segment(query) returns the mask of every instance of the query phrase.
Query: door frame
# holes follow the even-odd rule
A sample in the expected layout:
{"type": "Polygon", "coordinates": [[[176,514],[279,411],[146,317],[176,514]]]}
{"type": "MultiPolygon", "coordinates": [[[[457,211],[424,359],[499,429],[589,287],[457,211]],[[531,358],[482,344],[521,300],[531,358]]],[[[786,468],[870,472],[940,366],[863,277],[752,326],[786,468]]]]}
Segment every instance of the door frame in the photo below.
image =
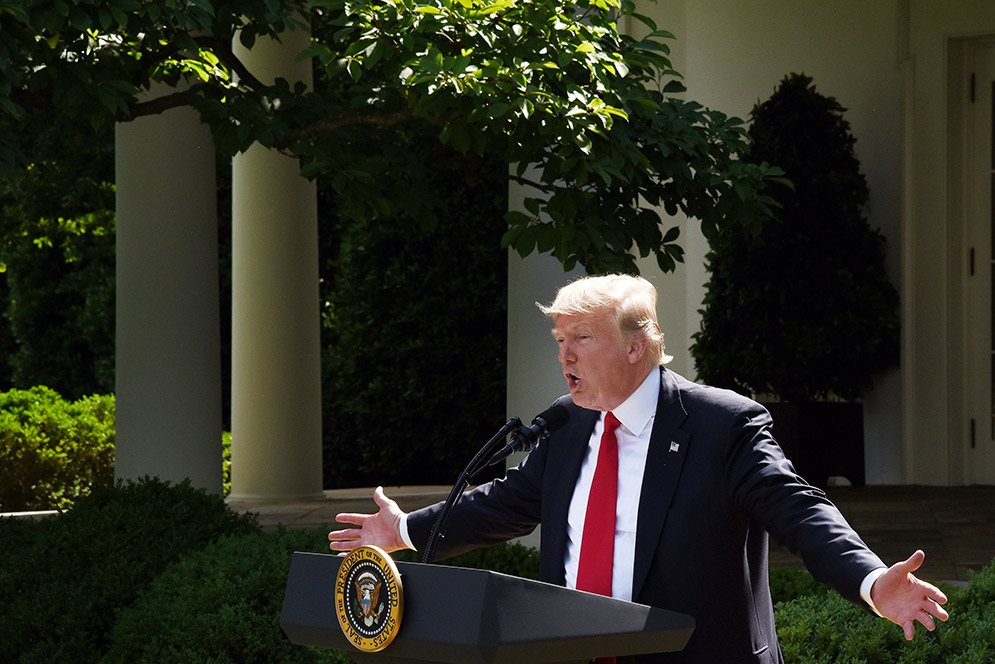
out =
{"type": "MultiPolygon", "coordinates": [[[[974,352],[981,343],[977,338],[980,329],[971,320],[974,310],[973,301],[992,300],[991,266],[982,264],[980,256],[990,256],[990,251],[978,249],[976,222],[971,211],[976,152],[974,119],[979,105],[971,99],[972,86],[981,84],[972,81],[979,50],[995,47],[995,35],[960,39],[950,39],[948,43],[948,220],[948,339],[947,360],[950,371],[948,375],[948,436],[949,484],[956,485],[995,482],[995,477],[986,477],[977,465],[972,445],[991,444],[992,421],[978,416],[977,406],[969,396],[986,379],[979,376],[974,352]],[[978,287],[988,297],[979,298],[978,287]],[[980,284],[979,279],[986,279],[987,288],[980,284]]],[[[982,370],[990,383],[992,370],[991,361],[986,361],[982,370]]],[[[991,305],[989,305],[986,320],[991,321],[991,305]]],[[[991,338],[991,329],[981,336],[991,338]]]]}

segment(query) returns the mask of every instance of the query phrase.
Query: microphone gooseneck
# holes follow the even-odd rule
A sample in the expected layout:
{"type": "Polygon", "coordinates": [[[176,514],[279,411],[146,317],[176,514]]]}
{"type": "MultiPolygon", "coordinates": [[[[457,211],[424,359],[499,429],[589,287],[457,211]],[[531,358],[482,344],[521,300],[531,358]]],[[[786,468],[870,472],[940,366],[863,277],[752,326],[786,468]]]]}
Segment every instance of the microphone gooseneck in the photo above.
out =
{"type": "Polygon", "coordinates": [[[530,451],[551,433],[563,427],[569,420],[569,410],[559,402],[565,398],[560,398],[548,409],[537,415],[530,426],[524,426],[517,417],[508,421],[498,432],[476,455],[461,474],[451,491],[447,500],[437,516],[429,535],[423,554],[423,563],[429,563],[433,561],[438,540],[445,537],[443,525],[450,512],[474,476],[487,467],[502,460],[516,451],[530,451]],[[492,455],[492,451],[510,434],[512,441],[497,453],[492,455]],[[484,462],[490,454],[490,460],[484,462]]]}
{"type": "Polygon", "coordinates": [[[504,460],[509,456],[518,452],[529,452],[535,448],[542,439],[566,425],[570,418],[570,414],[566,407],[557,401],[550,407],[535,417],[530,426],[520,426],[512,433],[511,441],[491,457],[486,466],[491,466],[504,460]]]}

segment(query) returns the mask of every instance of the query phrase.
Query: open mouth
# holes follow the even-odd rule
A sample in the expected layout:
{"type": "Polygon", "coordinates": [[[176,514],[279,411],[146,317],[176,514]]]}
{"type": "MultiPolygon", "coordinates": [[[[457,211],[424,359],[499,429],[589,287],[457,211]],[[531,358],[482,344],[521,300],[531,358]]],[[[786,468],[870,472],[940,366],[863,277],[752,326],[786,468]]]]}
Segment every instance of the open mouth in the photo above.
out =
{"type": "Polygon", "coordinates": [[[568,388],[572,391],[576,389],[580,382],[580,378],[574,374],[569,373],[565,374],[568,384],[568,388]]]}

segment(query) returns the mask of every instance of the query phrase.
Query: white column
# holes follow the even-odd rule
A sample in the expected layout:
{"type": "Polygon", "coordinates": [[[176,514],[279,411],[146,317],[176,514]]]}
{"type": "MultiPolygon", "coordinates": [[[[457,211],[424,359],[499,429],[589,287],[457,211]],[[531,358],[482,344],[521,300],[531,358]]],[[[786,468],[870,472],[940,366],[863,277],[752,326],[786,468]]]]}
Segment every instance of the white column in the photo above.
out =
{"type": "Polygon", "coordinates": [[[222,489],[220,327],[215,155],[210,132],[191,108],[180,108],[118,125],[116,129],[116,422],[115,477],[135,479],[146,474],[176,483],[190,477],[193,485],[220,494],[222,489]]]}
{"type": "MultiPolygon", "coordinates": [[[[233,161],[232,458],[232,500],[272,501],[322,498],[321,404],[316,186],[299,175],[299,161],[256,145],[233,161]]],[[[260,38],[249,52],[235,38],[235,52],[258,79],[267,83],[278,77],[311,84],[311,62],[294,63],[295,56],[309,44],[309,35],[299,29],[282,35],[282,43],[260,38]]]]}

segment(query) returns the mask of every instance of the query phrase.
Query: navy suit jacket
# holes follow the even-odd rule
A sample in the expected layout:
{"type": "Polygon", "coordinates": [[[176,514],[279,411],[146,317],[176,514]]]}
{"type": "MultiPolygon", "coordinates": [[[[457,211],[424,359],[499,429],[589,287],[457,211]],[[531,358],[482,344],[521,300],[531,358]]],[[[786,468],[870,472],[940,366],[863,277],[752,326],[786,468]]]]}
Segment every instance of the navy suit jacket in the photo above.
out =
{"type": "MultiPolygon", "coordinates": [[[[769,413],[758,403],[732,392],[696,384],[661,367],[661,389],[646,462],[637,523],[632,601],[689,614],[696,619],[696,628],[684,652],[641,657],[639,662],[768,663],[783,661],[777,643],[768,579],[768,534],[801,557],[814,577],[866,609],[858,590],[865,575],[884,564],[866,546],[823,492],[800,479],[774,439],[769,413]]],[[[540,580],[563,585],[567,513],[583,457],[599,413],[581,408],[566,400],[571,420],[504,477],[465,494],[446,521],[446,537],[439,543],[438,558],[528,534],[541,522],[540,580]]],[[[410,513],[408,531],[416,547],[424,547],[440,504],[410,513]]]]}

